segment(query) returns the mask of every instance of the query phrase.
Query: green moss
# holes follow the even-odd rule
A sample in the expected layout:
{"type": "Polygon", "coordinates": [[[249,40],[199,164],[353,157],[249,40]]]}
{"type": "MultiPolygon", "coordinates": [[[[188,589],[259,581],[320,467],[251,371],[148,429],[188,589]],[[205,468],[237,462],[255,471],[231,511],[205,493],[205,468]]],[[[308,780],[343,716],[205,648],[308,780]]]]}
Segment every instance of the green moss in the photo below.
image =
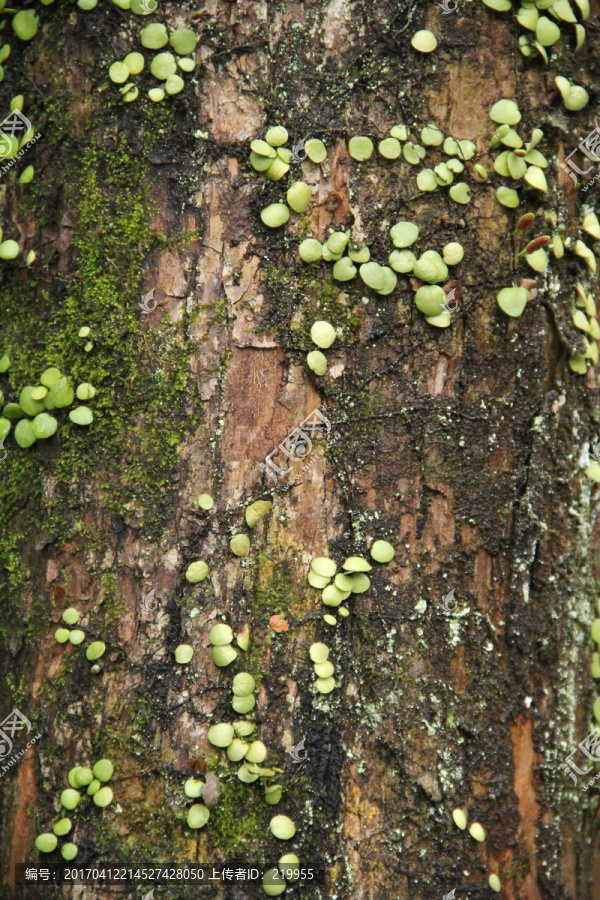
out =
{"type": "Polygon", "coordinates": [[[268,822],[273,814],[270,807],[265,804],[262,798],[264,792],[261,784],[257,782],[251,785],[245,785],[234,775],[229,781],[221,780],[221,791],[218,805],[211,810],[210,828],[211,840],[215,842],[224,855],[239,853],[248,856],[254,843],[262,845],[268,838],[268,822]],[[255,797],[249,796],[254,789],[255,797]]]}

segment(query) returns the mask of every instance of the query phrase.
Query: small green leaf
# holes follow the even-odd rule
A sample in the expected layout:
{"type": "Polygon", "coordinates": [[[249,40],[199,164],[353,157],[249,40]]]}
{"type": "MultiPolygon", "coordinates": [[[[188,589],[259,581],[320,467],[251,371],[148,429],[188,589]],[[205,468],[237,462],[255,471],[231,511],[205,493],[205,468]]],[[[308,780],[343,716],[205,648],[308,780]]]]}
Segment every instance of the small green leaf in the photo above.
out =
{"type": "Polygon", "coordinates": [[[39,23],[37,14],[32,10],[22,10],[15,15],[12,21],[13,29],[15,33],[21,40],[26,41],[31,40],[37,32],[39,23]]]}

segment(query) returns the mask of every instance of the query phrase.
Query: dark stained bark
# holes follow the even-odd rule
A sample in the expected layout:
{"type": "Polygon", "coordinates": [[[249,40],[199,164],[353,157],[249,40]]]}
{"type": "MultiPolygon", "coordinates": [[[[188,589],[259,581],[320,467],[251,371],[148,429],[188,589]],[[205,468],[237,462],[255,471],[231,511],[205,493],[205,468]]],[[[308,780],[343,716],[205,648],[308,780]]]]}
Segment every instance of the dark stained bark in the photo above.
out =
{"type": "MultiPolygon", "coordinates": [[[[509,900],[594,900],[599,897],[598,788],[582,791],[559,766],[591,729],[596,692],[590,669],[598,576],[598,487],[585,473],[591,446],[599,440],[597,374],[576,375],[567,362],[583,345],[571,317],[577,281],[598,299],[597,281],[573,252],[583,210],[597,201],[597,185],[583,195],[557,166],[593,127],[599,68],[597,2],[587,23],[587,48],[574,55],[566,24],[551,66],[520,56],[515,18],[465,0],[448,16],[434,3],[257,3],[211,0],[205,5],[167,3],[147,20],[102,0],[92,12],[62,2],[39,9],[42,26],[32,42],[13,44],[1,89],[3,110],[21,92],[40,141],[0,183],[4,237],[19,240],[20,256],[0,266],[0,350],[12,358],[0,385],[8,402],[51,365],[96,388],[93,425],[78,429],[62,412],[57,436],[22,450],[9,435],[1,465],[0,615],[2,719],[17,707],[43,736],[0,778],[2,898],[113,898],[102,888],[14,886],[14,864],[60,861],[37,852],[33,841],[57,820],[68,769],[108,756],[115,766],[113,803],[104,811],[86,801],[73,815],[78,864],[278,859],[285,851],[326,865],[323,886],[287,889],[290,896],[369,900],[492,896],[487,877],[497,872],[509,900]],[[419,192],[416,167],[377,157],[358,165],[348,154],[348,138],[367,133],[377,144],[399,121],[410,125],[414,141],[427,122],[477,145],[477,160],[493,174],[489,109],[500,97],[515,98],[523,115],[520,134],[543,128],[549,193],[527,192],[518,212],[498,205],[498,176],[480,184],[467,165],[472,203],[456,205],[445,190],[419,192]],[[330,262],[305,267],[296,255],[299,240],[349,228],[385,264],[391,225],[404,218],[420,225],[419,252],[460,240],[465,260],[452,273],[463,293],[450,329],[433,329],[416,309],[410,275],[388,296],[332,279],[330,262]],[[139,46],[138,32],[150,20],[195,30],[197,68],[181,94],[150,104],[149,52],[137,102],[124,104],[107,68],[139,46]],[[268,807],[261,784],[240,784],[236,765],[206,742],[211,723],[231,720],[231,680],[241,670],[257,679],[256,732],[270,750],[266,764],[282,768],[283,800],[268,807]],[[329,152],[324,165],[294,164],[290,175],[313,186],[312,206],[280,230],[263,227],[259,210],[284,198],[289,180],[271,183],[248,166],[249,142],[276,123],[286,126],[292,143],[322,137],[329,152]],[[323,622],[321,596],[305,582],[312,557],[365,555],[378,537],[395,545],[393,563],[373,566],[371,589],[348,600],[351,615],[332,628],[323,622]],[[497,290],[537,275],[516,255],[515,222],[525,212],[537,213],[532,237],[557,231],[572,244],[537,280],[537,292],[520,318],[510,319],[497,307],[497,290]],[[313,449],[310,467],[272,485],[259,464],[316,408],[332,422],[332,434],[313,449]],[[186,828],[188,758],[202,758],[220,777],[221,793],[204,830],[186,828]],[[84,646],[59,645],[53,635],[67,606],[77,607],[86,636],[107,643],[101,674],[92,675],[84,646]],[[213,665],[207,633],[222,616],[236,632],[250,625],[251,646],[227,669],[213,665]],[[340,330],[321,379],[307,368],[311,324],[323,318],[340,330]],[[329,695],[318,695],[308,649],[314,640],[329,644],[338,687],[329,695]],[[593,99],[581,113],[566,113],[553,81],[558,72],[587,87],[593,99]],[[281,812],[295,820],[297,835],[284,845],[268,832],[270,817],[281,812]],[[485,827],[486,841],[479,844],[451,821],[456,806],[485,827]],[[256,499],[273,500],[273,510],[251,531],[244,522],[244,507],[256,499]],[[434,54],[417,54],[409,42],[419,28],[432,28],[439,41],[434,54]],[[242,561],[228,549],[233,531],[249,534],[252,553],[242,561]],[[195,586],[183,578],[190,562],[203,559],[211,576],[195,586]],[[189,666],[174,663],[174,649],[184,642],[196,648],[189,666]],[[146,316],[138,305],[153,287],[160,305],[146,316]],[[205,491],[216,499],[211,512],[199,511],[195,499],[205,491]],[[303,739],[309,758],[295,765],[289,751],[303,739]],[[19,185],[18,175],[29,162],[37,170],[32,184],[19,185]],[[447,616],[439,603],[453,588],[457,607],[447,616]],[[273,614],[290,626],[278,634],[269,624],[273,614]],[[77,332],[90,326],[90,353],[77,332]],[[158,602],[145,608],[142,600],[153,589],[158,602]]],[[[236,899],[264,896],[261,890],[240,885],[210,893],[236,899]]],[[[156,892],[175,899],[198,896],[197,888],[174,885],[156,892]]]]}

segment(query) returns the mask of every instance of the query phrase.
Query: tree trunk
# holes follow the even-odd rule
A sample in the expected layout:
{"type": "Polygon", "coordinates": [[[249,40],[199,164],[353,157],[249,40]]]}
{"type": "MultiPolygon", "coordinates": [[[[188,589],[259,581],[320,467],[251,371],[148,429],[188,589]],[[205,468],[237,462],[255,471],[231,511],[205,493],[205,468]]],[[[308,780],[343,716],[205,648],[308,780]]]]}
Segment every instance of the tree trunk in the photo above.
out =
{"type": "MultiPolygon", "coordinates": [[[[1,263],[0,350],[11,358],[0,384],[7,404],[51,366],[96,389],[89,428],[73,423],[61,407],[56,435],[23,449],[9,433],[1,466],[2,720],[18,708],[40,740],[16,732],[10,758],[27,748],[0,776],[2,899],[115,897],[106,887],[15,884],[15,864],[57,865],[62,855],[37,852],[35,838],[53,829],[70,768],[112,760],[114,801],[102,810],[85,793],[65,842],[78,844],[77,868],[181,861],[275,863],[284,852],[297,852],[302,868],[324,860],[324,883],[286,888],[291,897],[429,900],[450,896],[488,897],[488,876],[498,874],[505,899],[599,899],[598,788],[561,764],[591,730],[595,691],[590,669],[598,557],[598,489],[586,469],[598,432],[598,392],[593,365],[582,378],[568,364],[584,343],[571,321],[576,282],[597,296],[597,281],[574,252],[584,209],[594,206],[596,185],[583,194],[559,165],[593,126],[593,106],[567,113],[553,81],[557,72],[588,88],[599,77],[598,27],[590,17],[585,48],[572,55],[572,25],[564,24],[550,64],[520,55],[515,17],[461,0],[452,12],[408,2],[277,4],[245,2],[165,3],[147,19],[104,0],[92,11],[61,3],[39,7],[40,29],[29,43],[10,37],[2,108],[21,92],[38,140],[2,177],[3,239],[19,241],[19,256],[1,263]],[[415,306],[416,279],[402,273],[392,294],[380,295],[357,279],[334,281],[331,261],[305,265],[297,256],[300,240],[347,229],[387,266],[391,226],[404,219],[420,226],[415,254],[460,241],[465,259],[450,272],[461,301],[448,329],[430,326],[415,306]],[[499,205],[495,188],[515,184],[495,174],[490,109],[499,98],[515,98],[524,118],[516,128],[524,139],[542,127],[548,193],[523,189],[518,211],[499,205]],[[233,675],[244,670],[257,680],[254,722],[284,793],[276,807],[264,803],[264,779],[243,785],[236,764],[206,739],[212,724],[244,718],[231,710],[233,675]],[[433,146],[419,165],[381,158],[376,146],[399,122],[409,126],[414,143],[427,123],[478,148],[457,179],[471,184],[471,203],[458,205],[444,187],[421,193],[415,175],[449,157],[433,146]],[[157,50],[143,50],[138,33],[151,21],[197,33],[196,64],[182,91],[153,104],[146,93],[159,85],[148,69],[157,50]],[[292,160],[289,176],[273,183],[248,165],[249,143],[275,124],[287,127],[290,148],[312,137],[324,140],[328,156],[322,164],[292,160]],[[347,599],[349,617],[340,617],[306,581],[312,558],[368,558],[372,587],[347,599]],[[204,829],[190,830],[184,784],[199,764],[219,776],[220,796],[204,829]],[[311,206],[280,228],[264,227],[259,212],[299,179],[312,186],[311,206]],[[277,447],[317,409],[331,427],[303,462],[289,461],[277,447]],[[208,634],[221,621],[250,632],[250,646],[228,668],[214,666],[208,634]],[[539,275],[515,252],[543,233],[562,235],[568,250],[539,275]],[[137,100],[125,104],[107,69],[134,50],[146,55],[137,100]],[[307,368],[311,325],[323,319],[338,330],[322,378],[307,368]],[[530,277],[537,281],[522,317],[510,318],[497,306],[497,291],[530,277]],[[317,693],[309,646],[327,643],[337,685],[330,694],[317,693]],[[84,644],[56,642],[66,607],[78,609],[84,644]],[[376,150],[365,163],[351,159],[347,143],[353,135],[370,135],[376,150]],[[287,842],[272,836],[268,822],[280,813],[294,820],[297,835],[287,842]],[[411,39],[419,29],[432,29],[439,43],[429,55],[413,49],[411,39]],[[244,522],[245,507],[269,499],[274,506],[253,529],[244,522]],[[368,550],[377,538],[395,546],[392,563],[374,563],[368,550]],[[292,471],[275,480],[261,464],[274,450],[292,471]],[[248,534],[251,554],[240,559],[228,547],[233,533],[248,534]],[[184,573],[198,559],[209,564],[209,578],[189,584],[184,573]],[[523,240],[513,235],[520,214],[536,213],[535,227],[523,240]],[[107,644],[95,675],[85,650],[93,640],[107,644]],[[195,648],[189,665],[175,663],[176,646],[195,648]],[[467,812],[467,831],[454,826],[455,808],[467,812]],[[483,843],[468,834],[473,821],[486,829],[483,843]],[[208,512],[196,504],[202,492],[215,498],[208,512]],[[35,179],[20,185],[18,176],[31,163],[35,179]]],[[[211,897],[265,897],[259,884],[211,885],[211,897]]],[[[178,899],[198,895],[197,888],[175,884],[156,893],[178,899]]],[[[588,768],[580,750],[571,759],[588,768]]]]}

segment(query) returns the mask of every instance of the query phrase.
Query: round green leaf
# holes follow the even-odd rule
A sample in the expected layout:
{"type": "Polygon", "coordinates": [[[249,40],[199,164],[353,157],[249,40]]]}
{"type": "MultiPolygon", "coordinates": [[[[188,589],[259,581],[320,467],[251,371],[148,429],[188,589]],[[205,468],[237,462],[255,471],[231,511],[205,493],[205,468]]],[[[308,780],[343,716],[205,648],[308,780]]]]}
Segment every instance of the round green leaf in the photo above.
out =
{"type": "Polygon", "coordinates": [[[395,247],[401,249],[411,246],[419,238],[419,229],[417,225],[407,221],[400,221],[390,228],[390,236],[395,247]]]}
{"type": "Polygon", "coordinates": [[[369,159],[373,152],[373,144],[370,138],[363,136],[355,136],[349,140],[348,149],[351,157],[358,161],[363,161],[369,159]]]}
{"type": "Polygon", "coordinates": [[[121,84],[128,80],[130,73],[127,65],[123,62],[117,61],[112,64],[109,69],[109,77],[114,83],[121,84]]]}
{"type": "Polygon", "coordinates": [[[261,219],[266,226],[272,228],[282,227],[289,220],[290,214],[289,208],[284,203],[271,203],[260,212],[261,219]]]}
{"type": "Polygon", "coordinates": [[[44,399],[43,404],[47,410],[51,410],[55,408],[63,408],[71,405],[74,399],[74,392],[66,376],[61,376],[50,389],[48,394],[44,399]]]}
{"type": "Polygon", "coordinates": [[[220,723],[211,727],[208,732],[207,737],[208,741],[216,747],[225,748],[231,744],[234,738],[234,730],[231,724],[225,723],[220,723]]]}
{"type": "Polygon", "coordinates": [[[357,275],[357,270],[350,258],[347,256],[336,261],[333,267],[332,274],[335,279],[342,282],[352,280],[357,275]]]}
{"type": "MultiPolygon", "coordinates": [[[[231,704],[234,710],[239,714],[246,714],[252,711],[255,706],[256,702],[255,698],[252,696],[244,697],[234,696],[231,704]]],[[[232,648],[215,648],[215,650],[227,649],[228,650],[232,648]]]]}
{"type": "Polygon", "coordinates": [[[40,852],[47,853],[53,852],[56,848],[58,841],[56,835],[49,833],[43,833],[38,836],[35,841],[35,846],[40,852]]]}
{"type": "Polygon", "coordinates": [[[396,138],[392,137],[383,140],[379,143],[378,148],[380,155],[387,159],[393,160],[398,158],[401,154],[401,144],[396,138]]]}
{"type": "Polygon", "coordinates": [[[332,345],[336,338],[336,333],[334,328],[329,322],[323,321],[317,321],[312,325],[310,334],[313,341],[317,346],[323,349],[327,349],[332,345]]]}
{"type": "MultiPolygon", "coordinates": [[[[75,858],[78,852],[78,848],[76,844],[72,843],[65,843],[61,849],[61,854],[64,859],[69,861],[75,858]]],[[[96,0],[89,0],[89,2],[94,2],[94,5],[96,5],[96,0]]],[[[92,7],[82,7],[85,8],[94,8],[92,7]]],[[[81,0],[79,0],[79,5],[81,4],[81,0]]]]}
{"type": "Polygon", "coordinates": [[[529,293],[525,288],[518,287],[505,288],[498,292],[497,297],[498,306],[508,315],[512,317],[519,317],[523,312],[529,298],[529,293]]]}
{"type": "Polygon", "coordinates": [[[112,0],[115,2],[122,8],[129,9],[136,15],[149,15],[157,11],[158,5],[156,0],[117,0],[112,0]],[[126,3],[125,7],[121,3],[126,3]]]}
{"type": "MultiPolygon", "coordinates": [[[[323,376],[327,370],[327,360],[324,354],[318,350],[308,352],[306,359],[308,367],[318,376],[323,376]]],[[[9,427],[10,429],[10,422],[9,427]]]]}
{"type": "Polygon", "coordinates": [[[459,182],[450,186],[449,195],[454,201],[460,204],[465,205],[470,202],[470,189],[468,184],[464,182],[459,182]]]}
{"type": "Polygon", "coordinates": [[[437,40],[434,34],[428,30],[420,30],[415,33],[411,41],[413,48],[423,53],[431,53],[437,46],[437,40]]]}
{"type": "Polygon", "coordinates": [[[381,267],[384,277],[384,283],[382,288],[377,291],[380,295],[386,296],[393,292],[397,284],[397,277],[393,270],[385,265],[381,267]]]}
{"type": "Polygon", "coordinates": [[[233,632],[230,626],[224,623],[218,623],[213,626],[209,634],[209,641],[214,646],[224,646],[232,643],[233,639],[233,632]]]}
{"type": "Polygon", "coordinates": [[[106,648],[106,644],[100,641],[96,641],[89,645],[86,652],[86,657],[89,661],[93,661],[98,659],[104,655],[106,648]]]}
{"type": "Polygon", "coordinates": [[[405,250],[393,250],[388,259],[390,267],[395,271],[401,273],[407,273],[412,271],[417,258],[411,251],[405,250]]]}
{"type": "Polygon", "coordinates": [[[299,181],[292,184],[288,190],[286,195],[289,206],[295,211],[299,213],[305,212],[308,208],[310,204],[312,195],[310,186],[304,182],[299,181]]]}
{"type": "Polygon", "coordinates": [[[270,822],[270,829],[273,835],[279,839],[284,840],[289,840],[295,835],[296,831],[294,823],[289,817],[283,815],[279,815],[272,818],[270,822]]]}
{"type": "Polygon", "coordinates": [[[19,247],[17,242],[11,239],[4,241],[0,244],[0,258],[6,260],[13,259],[17,256],[19,251],[19,247]]]}
{"type": "Polygon", "coordinates": [[[354,556],[347,558],[343,565],[343,569],[347,572],[368,572],[372,570],[372,567],[363,557],[354,556]]]}
{"type": "Polygon", "coordinates": [[[140,40],[143,46],[148,49],[160,49],[166,45],[169,39],[166,26],[161,23],[153,23],[146,26],[140,33],[140,40]]]}
{"type": "Polygon", "coordinates": [[[435,173],[432,169],[426,168],[418,173],[416,181],[418,189],[423,192],[430,192],[436,190],[438,186],[435,173]]]}
{"type": "Polygon", "coordinates": [[[274,181],[280,180],[288,173],[290,168],[289,165],[284,162],[282,158],[278,155],[273,161],[270,167],[266,170],[265,174],[268,179],[274,181]]]}
{"type": "Polygon", "coordinates": [[[165,84],[165,88],[166,92],[170,95],[174,95],[180,92],[185,88],[185,84],[182,78],[177,74],[170,74],[166,80],[165,84]]]}
{"type": "Polygon", "coordinates": [[[327,661],[330,651],[328,646],[321,642],[317,642],[312,644],[309,650],[309,654],[310,658],[314,663],[321,664],[327,661]]]}
{"type": "Polygon", "coordinates": [[[203,581],[209,573],[208,565],[203,561],[195,561],[189,565],[185,575],[186,580],[191,583],[198,583],[203,581]]]}
{"type": "Polygon", "coordinates": [[[313,238],[307,238],[300,243],[298,250],[301,259],[307,263],[315,262],[321,259],[322,255],[322,246],[319,241],[313,238]]]}
{"type": "Polygon", "coordinates": [[[337,566],[334,560],[326,557],[317,557],[312,560],[310,568],[316,575],[329,579],[335,576],[337,570],[337,566]]]}
{"type": "Polygon", "coordinates": [[[188,826],[193,829],[200,829],[206,825],[210,817],[210,810],[203,804],[194,804],[188,812],[187,821],[188,826]]]}
{"type": "Polygon", "coordinates": [[[277,868],[271,868],[264,873],[262,883],[262,889],[267,896],[274,897],[283,893],[286,889],[286,883],[279,869],[277,868]]]}
{"type": "Polygon", "coordinates": [[[192,777],[187,780],[184,785],[184,792],[188,798],[195,799],[201,797],[201,794],[204,783],[201,779],[197,779],[192,777]]]}
{"type": "Polygon", "coordinates": [[[69,419],[73,422],[81,426],[88,426],[93,420],[93,412],[86,406],[79,406],[69,412],[69,419]]]}
{"type": "Polygon", "coordinates": [[[3,410],[3,416],[8,419],[14,420],[23,418],[25,414],[21,407],[16,403],[7,403],[3,410]]]}
{"type": "Polygon", "coordinates": [[[421,280],[432,284],[436,284],[446,280],[448,277],[448,269],[438,251],[428,250],[415,262],[413,269],[414,275],[421,280]]]}
{"type": "Polygon", "coordinates": [[[81,795],[77,790],[69,788],[64,790],[61,794],[60,800],[61,804],[65,809],[74,810],[81,800],[81,795]]]}
{"type": "Polygon", "coordinates": [[[19,397],[19,405],[24,412],[29,416],[35,416],[44,410],[44,402],[35,400],[30,396],[35,389],[34,386],[26,386],[21,391],[19,397]]]}
{"type": "Polygon", "coordinates": [[[83,630],[79,629],[69,631],[69,642],[74,645],[78,645],[82,643],[85,639],[85,634],[83,630]]]}
{"type": "Polygon", "coordinates": [[[193,656],[194,651],[192,646],[185,644],[180,644],[175,650],[175,659],[178,664],[186,664],[190,662],[193,656]]]}
{"type": "Polygon", "coordinates": [[[59,820],[53,827],[53,833],[59,836],[64,836],[70,831],[72,827],[72,821],[68,818],[64,817],[59,820]]]}
{"type": "Polygon", "coordinates": [[[40,383],[49,389],[52,388],[61,377],[61,373],[59,369],[55,367],[48,367],[42,374],[40,378],[40,383]]]}
{"type": "Polygon", "coordinates": [[[494,104],[489,113],[490,120],[500,124],[515,125],[519,123],[521,119],[521,115],[515,101],[507,99],[501,99],[494,104]]]}
{"type": "Polygon", "coordinates": [[[451,242],[444,246],[442,254],[443,261],[448,265],[458,265],[462,260],[464,256],[464,250],[461,244],[457,242],[451,242]]]}
{"type": "Polygon", "coordinates": [[[265,136],[265,141],[272,147],[278,148],[284,145],[287,141],[289,136],[286,128],[282,126],[274,126],[269,128],[265,136]]]}
{"type": "Polygon", "coordinates": [[[244,534],[237,534],[230,540],[230,549],[236,556],[244,558],[248,556],[250,551],[250,542],[248,536],[244,534]]]}
{"type": "Polygon", "coordinates": [[[37,415],[33,420],[31,424],[32,431],[36,439],[46,439],[55,434],[58,424],[57,420],[49,414],[44,412],[37,415]]]}
{"type": "Polygon", "coordinates": [[[188,29],[180,29],[171,33],[169,40],[170,45],[179,56],[186,56],[194,52],[196,47],[198,38],[194,32],[188,29]]]}
{"type": "Polygon", "coordinates": [[[113,798],[113,792],[111,788],[106,786],[101,788],[93,794],[93,800],[94,804],[101,808],[105,808],[112,802],[113,798]]]}
{"type": "MultiPolygon", "coordinates": [[[[231,664],[237,657],[237,651],[231,645],[225,645],[221,646],[213,646],[211,654],[214,664],[220,667],[225,667],[231,664]]],[[[236,710],[240,712],[245,712],[245,710],[236,710]]]]}
{"type": "Polygon", "coordinates": [[[33,432],[31,424],[28,419],[22,419],[17,424],[14,432],[15,440],[19,446],[25,449],[31,446],[36,442],[36,438],[33,432]]]}
{"type": "Polygon", "coordinates": [[[386,277],[382,266],[375,262],[371,261],[361,265],[359,271],[361,278],[365,284],[374,290],[379,291],[385,287],[386,281],[386,277]]]}
{"type": "Polygon", "coordinates": [[[247,525],[252,529],[270,510],[273,504],[269,501],[258,500],[248,506],[245,511],[245,517],[247,525]]]}
{"type": "Polygon", "coordinates": [[[423,285],[417,291],[415,295],[415,302],[418,309],[425,315],[429,317],[436,316],[442,313],[445,303],[445,291],[438,285],[423,285]]]}
{"type": "Polygon", "coordinates": [[[542,46],[547,47],[552,45],[558,41],[561,34],[559,26],[557,25],[548,18],[542,15],[538,20],[536,26],[536,39],[542,46]]]}
{"type": "Polygon", "coordinates": [[[112,776],[115,769],[109,759],[100,759],[93,767],[93,774],[96,779],[101,782],[108,782],[112,776]]]}
{"type": "Polygon", "coordinates": [[[509,208],[517,208],[519,205],[519,195],[516,190],[505,186],[500,186],[496,192],[496,196],[499,203],[509,208]]]}
{"type": "Polygon", "coordinates": [[[327,152],[324,143],[318,139],[310,139],[305,144],[305,151],[309,159],[314,163],[319,164],[325,160],[327,152]]]}
{"type": "Polygon", "coordinates": [[[145,63],[144,57],[141,53],[134,51],[126,55],[123,61],[127,67],[131,75],[135,75],[139,74],[143,71],[145,63]]]}
{"type": "Polygon", "coordinates": [[[26,41],[31,40],[37,32],[39,23],[37,14],[32,10],[21,10],[13,17],[12,26],[15,33],[21,40],[26,41]]]}
{"type": "Polygon", "coordinates": [[[34,169],[33,165],[28,165],[21,174],[19,178],[19,184],[25,184],[29,183],[33,180],[34,174],[34,169]]]}
{"type": "Polygon", "coordinates": [[[158,80],[166,81],[170,76],[175,74],[177,69],[175,58],[169,51],[157,54],[152,61],[151,66],[151,72],[158,80]]]}
{"type": "Polygon", "coordinates": [[[380,563],[388,563],[395,557],[395,551],[392,545],[388,542],[384,540],[378,540],[373,543],[370,551],[371,557],[376,561],[380,563]]]}

